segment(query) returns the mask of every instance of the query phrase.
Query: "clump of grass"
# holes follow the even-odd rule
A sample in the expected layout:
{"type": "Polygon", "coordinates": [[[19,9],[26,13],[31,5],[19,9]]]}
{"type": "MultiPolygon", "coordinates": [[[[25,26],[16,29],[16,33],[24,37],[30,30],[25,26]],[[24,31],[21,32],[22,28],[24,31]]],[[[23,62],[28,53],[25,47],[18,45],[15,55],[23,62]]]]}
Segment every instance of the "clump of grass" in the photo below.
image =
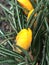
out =
{"type": "Polygon", "coordinates": [[[7,32],[2,30],[1,28],[0,31],[0,38],[1,38],[5,39],[0,43],[0,55],[3,57],[0,57],[0,64],[4,63],[8,63],[9,65],[13,64],[11,65],[36,65],[37,62],[39,65],[49,65],[49,19],[48,21],[49,15],[49,2],[48,4],[49,1],[47,0],[42,1],[44,0],[42,0],[38,1],[40,0],[36,0],[36,4],[34,1],[34,0],[33,1],[31,0],[32,4],[33,4],[35,9],[34,12],[33,12],[27,22],[27,19],[26,21],[27,16],[25,15],[23,11],[25,9],[23,8],[18,4],[17,0],[4,0],[11,6],[8,8],[2,4],[0,2],[0,7],[1,7],[5,15],[5,16],[4,18],[1,14],[0,21],[0,22],[4,20],[5,21],[9,22],[9,23],[11,27],[12,31],[10,31],[10,34],[8,30],[7,32]],[[22,50],[23,54],[19,54],[18,52],[14,52],[13,49],[13,44],[15,44],[15,37],[20,30],[24,28],[28,28],[29,26],[32,30],[33,34],[33,38],[31,46],[29,50],[29,51],[27,51],[18,46],[15,46],[22,50]],[[37,24],[35,28],[34,29],[33,25],[36,20],[36,22],[37,24]],[[37,15],[35,18],[34,15],[36,12],[37,14],[37,15]],[[6,45],[9,45],[9,48],[6,48],[6,45]],[[29,52],[30,51],[32,51],[30,52],[32,53],[30,57],[29,52]],[[33,57],[34,55],[34,59],[32,61],[31,57],[33,57]]]}

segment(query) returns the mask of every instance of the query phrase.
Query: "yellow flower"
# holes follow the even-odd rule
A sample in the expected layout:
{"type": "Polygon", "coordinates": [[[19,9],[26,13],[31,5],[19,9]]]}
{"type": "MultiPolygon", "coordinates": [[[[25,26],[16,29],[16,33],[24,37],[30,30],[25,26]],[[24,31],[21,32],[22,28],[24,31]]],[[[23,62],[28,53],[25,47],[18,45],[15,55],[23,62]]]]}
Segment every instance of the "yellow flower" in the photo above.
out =
{"type": "MultiPolygon", "coordinates": [[[[28,13],[27,20],[28,20],[33,12],[35,10],[33,9],[28,13]]],[[[37,24],[37,23],[35,20],[34,25],[35,28],[37,24]]],[[[36,16],[38,14],[36,13],[34,16],[36,16]]]]}
{"type": "Polygon", "coordinates": [[[27,19],[28,20],[34,10],[33,8],[28,14],[27,19]]]}
{"type": "Polygon", "coordinates": [[[25,12],[25,14],[29,14],[28,13],[26,10],[28,10],[29,11],[33,9],[34,9],[34,8],[29,0],[17,0],[23,8],[27,9],[23,12],[25,12]]]}
{"type": "Polygon", "coordinates": [[[32,10],[33,8],[33,7],[30,1],[28,0],[17,0],[20,4],[20,5],[28,10],[32,10]]]}
{"type": "MultiPolygon", "coordinates": [[[[30,28],[26,29],[22,29],[17,35],[16,38],[16,45],[17,45],[26,50],[28,50],[31,44],[32,40],[32,32],[30,28]]],[[[23,52],[21,50],[17,48],[18,53],[19,52],[23,52]]]]}

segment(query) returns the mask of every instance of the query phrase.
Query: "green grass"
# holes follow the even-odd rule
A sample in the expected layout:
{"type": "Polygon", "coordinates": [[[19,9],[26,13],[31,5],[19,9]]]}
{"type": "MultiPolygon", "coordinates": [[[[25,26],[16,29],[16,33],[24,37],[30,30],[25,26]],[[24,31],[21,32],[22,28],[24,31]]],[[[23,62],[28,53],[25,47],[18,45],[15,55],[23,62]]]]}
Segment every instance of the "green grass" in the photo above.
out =
{"type": "Polygon", "coordinates": [[[24,13],[24,8],[21,7],[19,3],[15,0],[4,0],[10,4],[10,8],[8,8],[2,4],[0,2],[0,7],[1,7],[5,15],[4,18],[1,14],[0,17],[0,22],[4,21],[5,23],[5,21],[9,22],[10,28],[11,26],[12,31],[9,32],[8,30],[7,32],[2,30],[1,28],[0,31],[0,38],[3,38],[3,40],[0,44],[0,57],[1,55],[0,60],[0,65],[3,63],[8,63],[10,65],[36,65],[36,63],[39,63],[39,65],[49,65],[49,20],[48,22],[49,14],[49,2],[48,4],[49,1],[47,0],[42,1],[44,0],[42,0],[38,1],[40,0],[36,0],[36,4],[34,1],[35,0],[31,0],[31,2],[33,5],[35,9],[34,12],[33,12],[27,22],[27,17],[24,13]],[[31,37],[33,37],[30,49],[29,50],[29,51],[27,51],[18,46],[15,46],[16,47],[17,47],[22,50],[22,53],[24,54],[20,54],[17,52],[13,51],[13,43],[15,45],[15,38],[19,31],[24,28],[29,28],[27,27],[31,28],[32,32],[33,32],[33,36],[31,37]],[[32,61],[31,56],[29,54],[30,50],[32,53],[31,55],[35,57],[34,58],[32,61]],[[36,27],[33,27],[34,22],[38,23],[37,24],[36,27]],[[34,17],[34,16],[37,12],[37,16],[34,17]],[[9,45],[9,48],[6,47],[6,45],[9,45]]]}

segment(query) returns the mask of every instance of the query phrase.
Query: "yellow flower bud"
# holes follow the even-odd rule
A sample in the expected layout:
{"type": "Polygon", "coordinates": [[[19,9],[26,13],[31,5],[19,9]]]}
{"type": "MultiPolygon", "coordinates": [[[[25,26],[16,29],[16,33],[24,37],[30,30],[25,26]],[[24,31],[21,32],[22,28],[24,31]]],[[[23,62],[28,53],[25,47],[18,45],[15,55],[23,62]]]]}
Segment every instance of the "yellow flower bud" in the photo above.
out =
{"type": "Polygon", "coordinates": [[[30,1],[28,0],[17,0],[23,8],[26,8],[28,10],[32,10],[33,8],[33,7],[30,1]]]}
{"type": "Polygon", "coordinates": [[[33,8],[28,14],[27,19],[28,20],[34,10],[33,8]]]}
{"type": "MultiPolygon", "coordinates": [[[[28,20],[33,12],[35,10],[33,9],[28,13],[27,20],[28,20]]],[[[34,25],[35,28],[37,24],[37,23],[35,20],[34,25]]],[[[36,13],[34,16],[36,16],[38,14],[36,13]]]]}
{"type": "MultiPolygon", "coordinates": [[[[26,29],[22,29],[17,35],[16,38],[16,45],[17,45],[26,50],[28,50],[31,44],[32,40],[32,32],[30,28],[26,29]]],[[[19,52],[23,52],[21,50],[17,48],[18,53],[19,52]]]]}
{"type": "Polygon", "coordinates": [[[28,13],[27,11],[29,11],[35,8],[32,6],[31,2],[29,0],[17,0],[20,3],[21,6],[26,9],[26,10],[24,10],[24,12],[27,15],[28,13]],[[26,10],[28,10],[26,11],[26,10]]]}

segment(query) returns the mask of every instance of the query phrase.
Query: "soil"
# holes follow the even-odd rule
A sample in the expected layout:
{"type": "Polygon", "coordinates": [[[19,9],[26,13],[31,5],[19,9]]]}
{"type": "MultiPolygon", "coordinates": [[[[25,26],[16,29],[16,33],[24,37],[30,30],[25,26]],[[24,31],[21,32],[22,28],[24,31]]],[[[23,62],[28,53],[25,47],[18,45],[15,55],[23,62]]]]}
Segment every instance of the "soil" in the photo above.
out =
{"type": "MultiPolygon", "coordinates": [[[[3,20],[2,22],[0,19],[0,31],[1,29],[4,33],[4,31],[7,32],[11,31],[11,28],[8,21],[3,20]]],[[[0,0],[0,3],[4,5],[5,6],[9,7],[5,0],[0,0]]],[[[4,13],[1,7],[0,8],[0,18],[1,16],[4,17],[4,13]]],[[[0,44],[3,40],[4,39],[0,37],[0,44]]],[[[3,63],[5,64],[0,64],[1,65],[10,65],[7,63],[3,63]]],[[[1,56],[0,56],[1,59],[3,57],[1,56]]]]}

